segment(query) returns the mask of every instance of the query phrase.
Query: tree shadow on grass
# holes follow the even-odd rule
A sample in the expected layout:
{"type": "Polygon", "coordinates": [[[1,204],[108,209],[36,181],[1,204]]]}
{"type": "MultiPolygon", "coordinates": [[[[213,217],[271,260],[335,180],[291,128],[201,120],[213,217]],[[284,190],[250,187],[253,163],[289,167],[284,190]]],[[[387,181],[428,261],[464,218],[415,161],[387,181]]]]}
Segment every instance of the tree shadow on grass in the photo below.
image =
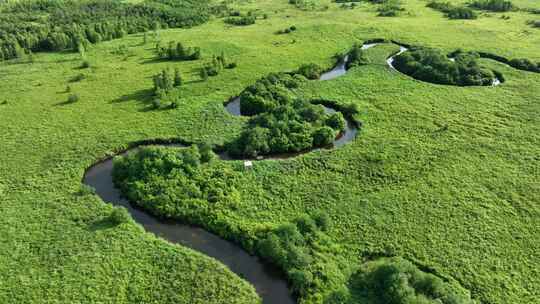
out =
{"type": "Polygon", "coordinates": [[[126,94],[112,100],[111,103],[120,103],[130,101],[136,101],[145,104],[147,104],[151,102],[153,94],[153,90],[151,89],[142,89],[129,94],[126,94]]]}
{"type": "Polygon", "coordinates": [[[105,218],[95,221],[89,224],[88,229],[90,231],[95,232],[97,231],[110,229],[115,227],[118,225],[111,221],[109,217],[105,217],[105,218]]]}

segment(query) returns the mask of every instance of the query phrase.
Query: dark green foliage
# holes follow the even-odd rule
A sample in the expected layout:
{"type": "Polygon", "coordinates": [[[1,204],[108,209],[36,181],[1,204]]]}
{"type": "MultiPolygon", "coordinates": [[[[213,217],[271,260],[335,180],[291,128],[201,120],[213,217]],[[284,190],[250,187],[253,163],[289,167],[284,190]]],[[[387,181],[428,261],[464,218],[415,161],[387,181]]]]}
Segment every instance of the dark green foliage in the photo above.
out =
{"type": "Polygon", "coordinates": [[[205,81],[209,79],[208,78],[209,76],[207,67],[204,67],[200,69],[199,73],[201,80],[205,81]]]}
{"type": "Polygon", "coordinates": [[[32,0],[17,2],[7,6],[0,16],[0,59],[20,58],[29,51],[44,51],[77,50],[79,46],[123,37],[128,34],[170,27],[189,27],[207,22],[211,13],[211,6],[209,1],[185,0],[181,1],[149,0],[139,4],[133,4],[117,1],[104,0],[74,1],[32,0]]]}
{"type": "Polygon", "coordinates": [[[471,8],[476,8],[476,9],[492,11],[497,12],[506,12],[515,9],[515,7],[512,3],[511,1],[499,0],[475,0],[470,3],[471,8]]]}
{"type": "Polygon", "coordinates": [[[510,60],[508,64],[513,67],[518,69],[535,72],[540,73],[540,62],[536,63],[535,63],[528,59],[522,58],[518,58],[510,60]]]}
{"type": "Polygon", "coordinates": [[[360,44],[355,44],[349,53],[347,62],[346,63],[346,68],[349,69],[358,66],[365,65],[369,63],[369,60],[362,49],[362,45],[360,44]]]}
{"type": "Polygon", "coordinates": [[[151,105],[153,109],[157,109],[161,108],[161,103],[162,105],[160,98],[154,98],[151,105]]]}
{"type": "Polygon", "coordinates": [[[296,26],[289,26],[291,27],[281,30],[278,31],[277,34],[287,34],[293,32],[297,30],[296,26]]]}
{"type": "Polygon", "coordinates": [[[440,278],[432,274],[424,272],[420,270],[410,262],[401,258],[385,258],[378,261],[368,262],[354,278],[351,287],[355,294],[363,295],[357,300],[363,299],[361,302],[374,303],[397,304],[419,303],[426,304],[472,304],[476,303],[465,290],[456,284],[446,283],[440,278]]]}
{"type": "Polygon", "coordinates": [[[316,64],[312,63],[310,64],[304,64],[301,66],[299,68],[295,73],[305,76],[307,78],[312,80],[319,79],[323,71],[321,67],[316,64]]]}
{"type": "Polygon", "coordinates": [[[263,78],[256,81],[256,83],[246,88],[240,95],[241,101],[241,111],[242,115],[254,115],[269,111],[277,106],[277,105],[290,103],[291,99],[290,90],[298,87],[305,78],[284,73],[274,74],[270,74],[263,78]]]}
{"type": "Polygon", "coordinates": [[[432,9],[438,10],[445,13],[448,18],[453,19],[477,19],[477,14],[473,10],[467,7],[461,6],[456,6],[448,2],[432,1],[427,4],[427,7],[434,8],[432,9]]]}
{"type": "Polygon", "coordinates": [[[187,215],[202,212],[213,203],[235,201],[237,197],[235,187],[236,173],[227,167],[223,167],[220,163],[213,164],[209,162],[212,152],[206,151],[201,152],[197,146],[186,148],[169,149],[154,147],[145,147],[124,157],[119,157],[114,160],[113,178],[115,183],[131,201],[140,203],[145,208],[160,216],[182,218],[187,215]]]}
{"type": "Polygon", "coordinates": [[[198,146],[200,155],[201,155],[201,162],[206,163],[212,161],[216,156],[212,149],[212,147],[211,145],[207,143],[203,143],[198,146]]]}
{"type": "Polygon", "coordinates": [[[325,121],[325,124],[331,128],[340,132],[344,131],[346,127],[346,121],[341,112],[335,112],[327,117],[325,121]]]}
{"type": "Polygon", "coordinates": [[[75,102],[79,101],[79,97],[78,94],[73,93],[68,96],[67,103],[75,103],[75,102]]]}
{"type": "Polygon", "coordinates": [[[316,262],[314,245],[326,236],[319,228],[313,218],[306,214],[294,220],[295,224],[289,223],[283,224],[275,229],[267,233],[266,237],[260,240],[257,247],[257,252],[263,257],[279,267],[286,272],[292,288],[293,292],[300,295],[304,295],[308,293],[310,288],[313,287],[317,280],[321,280],[323,276],[322,272],[316,271],[317,267],[310,267],[316,262]]]}
{"type": "Polygon", "coordinates": [[[201,51],[199,47],[186,47],[180,42],[175,43],[174,41],[170,41],[167,47],[161,47],[158,43],[156,46],[156,50],[158,57],[162,59],[187,61],[192,60],[197,60],[201,58],[201,51]]]}
{"type": "Polygon", "coordinates": [[[256,20],[256,17],[254,16],[242,16],[240,17],[230,17],[225,19],[224,22],[228,24],[239,26],[245,26],[255,24],[256,20]]]}
{"type": "Polygon", "coordinates": [[[233,156],[256,157],[263,155],[278,153],[299,152],[308,150],[317,147],[327,146],[331,144],[338,133],[345,130],[346,122],[341,113],[325,113],[324,107],[307,101],[293,98],[290,90],[297,87],[300,81],[305,78],[301,75],[283,74],[271,74],[259,80],[253,85],[245,89],[240,96],[241,111],[243,115],[254,115],[238,139],[229,144],[229,151],[233,156]]]}
{"type": "MultiPolygon", "coordinates": [[[[509,59],[495,54],[484,52],[477,52],[479,53],[471,52],[465,52],[459,49],[450,54],[449,56],[456,57],[461,54],[476,56],[480,56],[482,58],[486,58],[494,60],[503,63],[507,64],[517,69],[534,72],[540,72],[540,62],[535,63],[529,59],[523,58],[519,58],[509,59]]],[[[497,77],[500,79],[502,77],[497,77]]]]}
{"type": "Polygon", "coordinates": [[[395,57],[394,64],[395,68],[413,78],[437,84],[442,84],[463,86],[482,85],[491,85],[495,76],[492,71],[479,66],[477,62],[478,54],[468,53],[463,53],[455,57],[455,62],[450,61],[447,57],[437,50],[429,48],[414,48],[409,51],[405,52],[400,55],[395,57]]]}
{"type": "Polygon", "coordinates": [[[212,61],[201,68],[200,75],[203,80],[205,80],[210,76],[217,76],[223,69],[228,68],[226,69],[231,69],[236,67],[236,63],[227,63],[225,55],[223,53],[219,56],[213,56],[212,61]]]}
{"type": "Polygon", "coordinates": [[[132,221],[131,220],[131,216],[126,208],[122,207],[115,207],[111,213],[109,217],[110,222],[114,224],[114,225],[118,225],[132,221]]]}
{"type": "Polygon", "coordinates": [[[89,68],[91,65],[90,61],[86,60],[82,60],[84,61],[81,64],[81,68],[86,69],[84,68],[89,68]]]}
{"type": "Polygon", "coordinates": [[[475,19],[477,18],[477,14],[469,8],[465,7],[455,7],[448,11],[447,14],[448,18],[453,19],[475,19]]]}
{"type": "Polygon", "coordinates": [[[400,1],[386,1],[377,9],[378,13],[378,16],[385,17],[393,17],[398,16],[398,14],[404,10],[401,6],[399,2],[400,1]]]}
{"type": "Polygon", "coordinates": [[[173,82],[174,87],[178,87],[181,86],[183,81],[179,70],[178,68],[175,68],[174,83],[173,82]]]}

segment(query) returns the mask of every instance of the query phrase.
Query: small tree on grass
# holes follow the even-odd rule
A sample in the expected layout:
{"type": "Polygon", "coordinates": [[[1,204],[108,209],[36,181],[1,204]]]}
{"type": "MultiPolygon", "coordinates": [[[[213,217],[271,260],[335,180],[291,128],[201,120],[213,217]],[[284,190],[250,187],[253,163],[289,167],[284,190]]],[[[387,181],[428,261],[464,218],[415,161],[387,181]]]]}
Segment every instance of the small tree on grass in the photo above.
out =
{"type": "Polygon", "coordinates": [[[67,102],[70,103],[74,103],[78,101],[79,101],[79,97],[78,94],[73,93],[68,96],[68,98],[67,102]]]}
{"type": "Polygon", "coordinates": [[[206,67],[202,67],[204,68],[201,68],[200,72],[200,76],[203,81],[207,81],[209,76],[208,77],[208,73],[206,67]]]}
{"type": "Polygon", "coordinates": [[[174,86],[177,87],[181,86],[182,84],[182,78],[180,72],[178,68],[175,69],[174,82],[174,86]]]}

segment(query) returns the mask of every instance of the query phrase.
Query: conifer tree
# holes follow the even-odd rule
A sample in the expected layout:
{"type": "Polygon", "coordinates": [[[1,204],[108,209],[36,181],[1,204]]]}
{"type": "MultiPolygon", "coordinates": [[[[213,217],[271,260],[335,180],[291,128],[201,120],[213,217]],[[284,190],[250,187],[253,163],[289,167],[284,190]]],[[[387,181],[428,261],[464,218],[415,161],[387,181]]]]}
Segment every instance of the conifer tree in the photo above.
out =
{"type": "Polygon", "coordinates": [[[174,85],[176,87],[178,87],[182,85],[182,78],[180,72],[178,68],[175,68],[174,85]]]}

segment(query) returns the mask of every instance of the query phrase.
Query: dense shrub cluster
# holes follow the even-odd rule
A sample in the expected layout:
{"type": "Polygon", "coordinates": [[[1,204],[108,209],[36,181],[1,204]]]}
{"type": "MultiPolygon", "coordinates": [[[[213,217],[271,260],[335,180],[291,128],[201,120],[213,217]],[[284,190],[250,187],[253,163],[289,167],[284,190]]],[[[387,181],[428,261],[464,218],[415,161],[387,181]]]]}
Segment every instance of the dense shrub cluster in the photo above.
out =
{"type": "Polygon", "coordinates": [[[400,12],[404,11],[399,1],[391,0],[387,0],[389,1],[384,1],[381,6],[377,9],[378,13],[378,16],[383,17],[393,17],[398,16],[400,12]]]}
{"type": "Polygon", "coordinates": [[[252,15],[245,15],[247,16],[229,17],[225,19],[224,20],[225,23],[238,26],[245,26],[255,24],[256,20],[256,16],[252,15]]]}
{"type": "MultiPolygon", "coordinates": [[[[351,293],[356,301],[370,303],[401,304],[417,303],[428,304],[474,304],[477,302],[472,300],[469,293],[456,283],[452,284],[444,281],[440,278],[430,273],[423,272],[410,262],[401,258],[384,258],[377,261],[367,262],[353,278],[351,288],[355,291],[351,293]]],[[[349,295],[344,294],[343,297],[347,298],[349,295]]],[[[325,304],[329,304],[328,300],[325,304]]]]}
{"type": "Polygon", "coordinates": [[[130,201],[135,202],[159,216],[171,218],[185,218],[190,215],[190,219],[195,220],[202,217],[211,204],[232,202],[238,200],[238,194],[236,190],[236,172],[220,163],[212,161],[215,157],[211,149],[193,146],[188,148],[174,149],[158,147],[144,147],[123,157],[115,158],[114,162],[113,179],[115,184],[130,201]]]}
{"type": "Polygon", "coordinates": [[[515,9],[515,7],[512,3],[511,1],[501,0],[475,0],[470,3],[471,8],[476,8],[476,9],[492,11],[497,12],[506,12],[515,9]]]}
{"type": "Polygon", "coordinates": [[[296,8],[307,11],[312,10],[317,10],[315,9],[322,10],[326,10],[329,8],[328,5],[321,5],[320,1],[314,0],[289,0],[289,4],[294,5],[296,8]]]}
{"type": "Polygon", "coordinates": [[[327,113],[323,106],[314,104],[310,102],[293,98],[289,89],[295,88],[304,77],[299,75],[283,74],[271,74],[247,88],[241,95],[241,110],[243,115],[254,115],[238,139],[229,145],[229,151],[233,156],[256,157],[262,155],[291,152],[298,152],[310,149],[314,147],[322,147],[330,145],[339,133],[345,130],[346,122],[341,112],[327,113]]]}
{"type": "Polygon", "coordinates": [[[291,97],[290,90],[298,87],[306,79],[298,75],[294,75],[284,73],[270,74],[263,78],[256,81],[255,84],[249,86],[240,94],[241,114],[250,116],[260,114],[271,110],[275,108],[279,105],[290,103],[291,97]]]}
{"type": "Polygon", "coordinates": [[[180,42],[175,43],[174,41],[170,41],[166,47],[162,47],[159,43],[156,46],[156,52],[159,58],[163,59],[172,60],[197,60],[201,58],[201,51],[199,47],[184,47],[182,43],[180,42]]]}
{"type": "Polygon", "coordinates": [[[540,62],[535,63],[528,59],[524,58],[514,58],[516,59],[511,59],[508,64],[513,67],[518,69],[535,72],[540,73],[540,62]]]}
{"type": "Polygon", "coordinates": [[[355,44],[349,53],[347,62],[346,63],[346,69],[349,69],[358,66],[365,65],[369,63],[369,60],[365,54],[364,50],[362,50],[362,44],[355,44]]]}
{"type": "Polygon", "coordinates": [[[455,62],[450,61],[447,57],[437,50],[429,48],[412,48],[411,50],[403,53],[395,57],[393,64],[396,69],[416,79],[438,84],[456,85],[461,86],[484,85],[492,85],[495,75],[491,70],[480,67],[477,62],[478,54],[470,53],[459,53],[455,58],[455,62]]]}
{"type": "Polygon", "coordinates": [[[301,65],[297,71],[294,73],[302,75],[308,79],[315,80],[320,78],[323,72],[323,70],[319,65],[312,63],[310,64],[305,64],[301,65]]]}
{"type": "Polygon", "coordinates": [[[330,222],[329,217],[323,213],[312,217],[307,215],[298,218],[292,223],[284,224],[269,232],[266,237],[260,241],[257,247],[257,251],[259,255],[281,268],[287,275],[294,293],[302,296],[307,294],[311,288],[316,286],[320,281],[324,279],[324,274],[318,271],[317,267],[312,266],[317,263],[317,256],[314,252],[318,242],[325,237],[325,231],[329,228],[330,222]]]}
{"type": "Polygon", "coordinates": [[[446,14],[447,17],[451,19],[475,19],[479,16],[471,9],[467,7],[461,6],[456,6],[448,2],[432,1],[427,4],[427,7],[440,11],[446,14]]]}
{"type": "Polygon", "coordinates": [[[87,44],[119,38],[128,34],[170,27],[188,27],[207,22],[212,11],[209,0],[184,0],[180,1],[162,0],[150,0],[137,4],[131,4],[123,1],[101,0],[75,1],[63,0],[30,0],[26,1],[16,1],[10,4],[5,4],[0,15],[0,60],[23,57],[25,53],[43,51],[75,50],[87,44]]]}

